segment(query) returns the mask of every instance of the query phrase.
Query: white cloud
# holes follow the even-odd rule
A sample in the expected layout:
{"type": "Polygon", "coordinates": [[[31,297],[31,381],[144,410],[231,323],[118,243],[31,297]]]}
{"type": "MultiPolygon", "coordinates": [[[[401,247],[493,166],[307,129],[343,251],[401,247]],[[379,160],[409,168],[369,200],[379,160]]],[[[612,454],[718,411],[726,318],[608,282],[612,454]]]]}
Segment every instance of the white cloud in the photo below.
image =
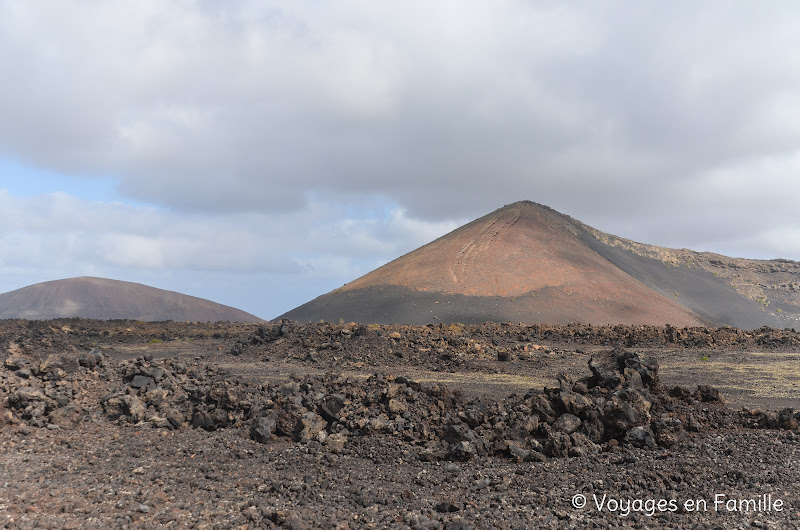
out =
{"type": "Polygon", "coordinates": [[[234,213],[200,217],[149,207],[132,206],[119,203],[87,202],[60,192],[26,199],[12,196],[0,189],[0,221],[5,229],[0,240],[3,244],[0,261],[15,259],[24,262],[26,256],[31,266],[41,262],[45,251],[62,259],[140,269],[169,269],[222,270],[234,272],[258,271],[280,273],[297,273],[301,267],[293,262],[292,255],[331,256],[342,259],[379,259],[386,255],[413,248],[454,228],[453,222],[431,223],[410,219],[401,211],[391,211],[381,219],[341,219],[343,211],[322,206],[312,208],[312,213],[298,213],[289,221],[284,217],[266,213],[234,213]],[[384,237],[387,232],[396,235],[390,239],[384,237]]]}
{"type": "MultiPolygon", "coordinates": [[[[264,283],[250,288],[269,292],[275,283],[296,281],[287,278],[302,278],[324,290],[329,290],[369,271],[390,256],[394,257],[417,247],[455,227],[451,222],[431,223],[407,218],[403,211],[389,210],[371,220],[351,219],[341,209],[328,207],[325,202],[312,204],[311,211],[295,214],[290,220],[283,216],[266,213],[234,213],[200,217],[156,208],[86,201],[61,193],[22,198],[0,191],[0,270],[5,276],[0,292],[35,282],[69,276],[92,275],[134,280],[186,274],[213,277],[222,282],[234,282],[237,277],[260,277],[264,283]]],[[[285,300],[265,300],[261,314],[283,312],[305,301],[303,291],[289,302],[285,300]]]]}

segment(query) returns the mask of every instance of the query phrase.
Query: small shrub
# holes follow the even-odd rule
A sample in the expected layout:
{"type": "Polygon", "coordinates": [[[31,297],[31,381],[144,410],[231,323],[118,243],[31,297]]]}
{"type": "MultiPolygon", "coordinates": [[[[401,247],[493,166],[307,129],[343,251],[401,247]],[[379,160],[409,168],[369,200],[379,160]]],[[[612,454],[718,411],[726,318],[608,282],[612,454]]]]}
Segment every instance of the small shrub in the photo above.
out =
{"type": "Polygon", "coordinates": [[[153,338],[149,341],[147,342],[150,344],[158,344],[163,343],[163,340],[158,338],[153,338]]]}

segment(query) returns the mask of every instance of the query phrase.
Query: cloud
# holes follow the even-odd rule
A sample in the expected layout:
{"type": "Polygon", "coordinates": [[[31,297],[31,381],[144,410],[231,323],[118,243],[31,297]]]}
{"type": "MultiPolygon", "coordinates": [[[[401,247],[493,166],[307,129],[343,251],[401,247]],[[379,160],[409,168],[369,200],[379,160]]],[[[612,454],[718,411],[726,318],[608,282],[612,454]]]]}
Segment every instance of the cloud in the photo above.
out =
{"type": "Polygon", "coordinates": [[[259,271],[280,274],[300,273],[301,267],[292,256],[313,255],[325,262],[325,258],[379,260],[384,256],[406,252],[455,228],[454,222],[429,223],[407,218],[402,210],[386,211],[383,217],[370,220],[350,219],[340,209],[313,204],[310,213],[296,214],[288,224],[285,217],[269,213],[233,213],[198,217],[151,207],[85,201],[60,192],[25,199],[14,196],[0,189],[0,223],[5,227],[0,240],[0,262],[33,265],[47,260],[46,255],[64,260],[135,269],[180,269],[239,272],[259,271]]]}
{"type": "Polygon", "coordinates": [[[0,194],[2,270],[19,271],[58,259],[61,271],[134,271],[151,278],[170,270],[216,275],[259,275],[276,290],[313,284],[321,293],[502,205],[526,198],[544,203],[600,229],[644,242],[757,257],[800,258],[796,242],[800,124],[800,10],[794,3],[702,2],[473,2],[266,2],[54,1],[43,4],[0,1],[0,67],[10,82],[0,84],[0,155],[76,178],[113,178],[121,197],[149,204],[154,208],[83,201],[69,194],[22,198],[0,194]]]}
{"type": "Polygon", "coordinates": [[[216,6],[207,3],[109,2],[97,4],[64,1],[47,4],[3,3],[0,26],[0,64],[14,83],[4,84],[0,149],[73,174],[112,174],[128,196],[189,211],[296,210],[308,203],[308,189],[347,190],[389,196],[416,217],[443,218],[474,213],[475,209],[522,197],[551,201],[582,190],[613,202],[625,187],[637,192],[667,180],[686,180],[735,158],[757,157],[797,145],[796,110],[799,90],[795,6],[705,3],[631,4],[622,2],[564,5],[547,2],[455,3],[349,3],[323,7],[315,3],[231,2],[216,6]]]}
{"type": "MultiPolygon", "coordinates": [[[[274,316],[306,301],[306,297],[320,294],[362,275],[392,257],[405,253],[457,227],[453,222],[431,223],[410,219],[400,210],[387,210],[367,223],[325,203],[311,203],[310,212],[297,212],[288,223],[286,216],[269,213],[232,213],[199,216],[150,207],[82,200],[64,193],[58,193],[22,198],[0,189],[0,271],[4,278],[0,293],[32,283],[70,276],[91,275],[162,284],[165,274],[175,284],[186,283],[179,276],[214,278],[221,285],[232,282],[245,290],[240,278],[251,278],[250,291],[271,292],[275,285],[305,283],[293,296],[252,302],[257,314],[274,316]]],[[[192,288],[212,289],[198,281],[192,288]]]]}

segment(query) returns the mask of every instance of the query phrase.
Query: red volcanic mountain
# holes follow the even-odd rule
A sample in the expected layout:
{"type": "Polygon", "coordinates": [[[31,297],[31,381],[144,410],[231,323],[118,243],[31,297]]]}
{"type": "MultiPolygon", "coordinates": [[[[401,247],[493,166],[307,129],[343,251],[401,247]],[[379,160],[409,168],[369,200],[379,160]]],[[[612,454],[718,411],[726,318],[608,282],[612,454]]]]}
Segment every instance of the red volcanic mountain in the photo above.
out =
{"type": "Polygon", "coordinates": [[[13,291],[0,294],[0,318],[5,319],[17,318],[34,320],[75,317],[98,319],[127,319],[145,321],[224,321],[263,322],[260,318],[240,310],[204,299],[134,283],[93,277],[79,277],[35,284],[13,291]]]}
{"type": "Polygon", "coordinates": [[[339,320],[378,323],[412,323],[507,321],[530,323],[646,324],[687,326],[728,324],[744,328],[795,322],[800,314],[800,290],[794,295],[788,290],[776,298],[773,312],[767,311],[758,293],[748,291],[728,273],[737,268],[753,269],[766,262],[782,272],[771,279],[754,270],[749,284],[795,282],[800,288],[800,264],[786,260],[760,262],[639,244],[604,233],[542,205],[526,201],[509,205],[474,221],[280,317],[302,321],[339,320]]]}

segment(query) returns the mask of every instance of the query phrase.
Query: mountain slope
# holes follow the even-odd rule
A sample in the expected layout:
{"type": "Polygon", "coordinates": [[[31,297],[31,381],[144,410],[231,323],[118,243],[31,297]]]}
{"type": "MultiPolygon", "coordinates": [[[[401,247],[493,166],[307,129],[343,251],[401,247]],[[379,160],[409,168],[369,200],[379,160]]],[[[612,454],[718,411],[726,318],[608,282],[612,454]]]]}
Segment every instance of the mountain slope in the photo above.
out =
{"type": "Polygon", "coordinates": [[[678,326],[727,325],[750,329],[766,325],[777,327],[800,327],[800,263],[784,260],[758,261],[645,245],[607,234],[547,207],[524,200],[496,210],[333,291],[292,310],[280,317],[303,321],[338,320],[380,323],[429,323],[503,321],[562,324],[572,322],[596,324],[670,324],[678,326]]]}
{"type": "Polygon", "coordinates": [[[616,324],[731,325],[745,328],[794,325],[800,315],[800,288],[800,264],[783,260],[759,262],[643,245],[606,234],[544,206],[525,201],[506,206],[472,222],[280,317],[302,321],[339,320],[384,323],[412,323],[510,321],[529,323],[567,323],[616,324]],[[761,297],[752,295],[760,284],[777,286],[770,291],[774,304],[770,312],[761,297]]]}
{"type": "Polygon", "coordinates": [[[34,320],[73,317],[101,319],[127,319],[145,321],[230,321],[259,322],[263,319],[240,310],[204,299],[134,283],[93,277],[80,277],[39,283],[0,295],[0,319],[16,318],[34,320]]]}
{"type": "Polygon", "coordinates": [[[594,250],[624,271],[660,293],[672,297],[682,305],[718,325],[728,325],[745,329],[753,329],[763,326],[782,328],[800,328],[800,263],[785,259],[761,260],[734,258],[713,253],[692,251],[687,249],[673,249],[637,243],[585,227],[584,241],[594,250]]]}

